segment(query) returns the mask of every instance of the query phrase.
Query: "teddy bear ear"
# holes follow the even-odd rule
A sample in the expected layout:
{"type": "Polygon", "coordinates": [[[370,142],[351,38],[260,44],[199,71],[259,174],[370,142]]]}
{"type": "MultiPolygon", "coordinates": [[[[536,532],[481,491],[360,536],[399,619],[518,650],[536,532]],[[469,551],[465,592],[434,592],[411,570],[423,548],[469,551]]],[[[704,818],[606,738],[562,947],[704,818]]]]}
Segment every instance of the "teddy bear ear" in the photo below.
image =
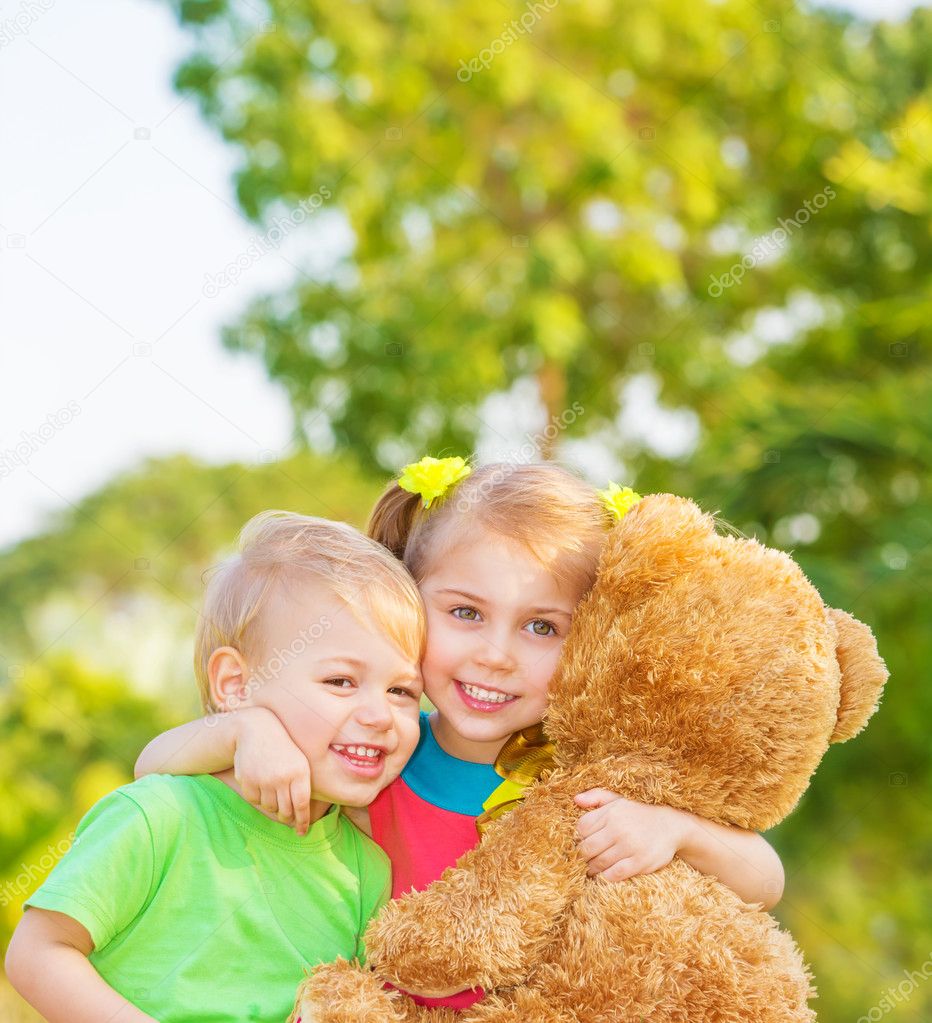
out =
{"type": "Polygon", "coordinates": [[[714,520],[689,499],[665,493],[646,495],[624,518],[617,528],[629,550],[637,550],[655,571],[681,567],[683,561],[697,555],[697,546],[715,534],[714,520]]]}
{"type": "Polygon", "coordinates": [[[840,701],[835,728],[830,740],[833,743],[846,741],[859,733],[877,708],[881,692],[888,676],[886,665],[879,655],[876,640],[870,628],[844,611],[827,608],[828,619],[834,624],[837,635],[836,655],[841,673],[840,701]]]}
{"type": "Polygon", "coordinates": [[[643,497],[617,524],[608,537],[602,550],[598,574],[593,593],[611,595],[610,599],[631,606],[655,592],[658,586],[687,571],[705,555],[709,538],[715,536],[714,521],[689,500],[668,494],[654,494],[643,497]]]}

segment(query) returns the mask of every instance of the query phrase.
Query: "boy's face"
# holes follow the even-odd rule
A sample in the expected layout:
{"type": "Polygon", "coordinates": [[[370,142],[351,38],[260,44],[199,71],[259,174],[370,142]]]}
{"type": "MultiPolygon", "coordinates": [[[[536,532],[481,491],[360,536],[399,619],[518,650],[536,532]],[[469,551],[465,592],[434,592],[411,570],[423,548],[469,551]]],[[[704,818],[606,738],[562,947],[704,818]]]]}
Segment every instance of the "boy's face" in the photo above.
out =
{"type": "Polygon", "coordinates": [[[308,759],[311,770],[312,799],[322,802],[365,807],[398,774],[413,752],[419,737],[419,700],[423,687],[417,662],[409,660],[388,638],[361,623],[347,604],[318,582],[292,587],[270,601],[263,615],[263,648],[258,657],[249,659],[250,677],[244,702],[272,710],[308,759]]]}
{"type": "Polygon", "coordinates": [[[582,594],[560,583],[521,545],[491,536],[478,542],[460,545],[434,565],[420,585],[427,611],[428,643],[422,667],[426,693],[440,713],[434,732],[449,753],[468,759],[494,759],[502,741],[515,731],[540,721],[546,708],[548,684],[556,667],[575,606],[582,594]]]}

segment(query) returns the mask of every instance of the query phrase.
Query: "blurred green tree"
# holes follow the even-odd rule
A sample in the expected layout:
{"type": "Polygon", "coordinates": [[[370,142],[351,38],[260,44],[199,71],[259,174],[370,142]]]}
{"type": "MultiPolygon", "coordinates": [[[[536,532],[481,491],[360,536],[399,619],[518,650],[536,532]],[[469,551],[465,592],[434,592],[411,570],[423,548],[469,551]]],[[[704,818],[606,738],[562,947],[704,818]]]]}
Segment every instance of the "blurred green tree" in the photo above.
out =
{"type": "Polygon", "coordinates": [[[0,661],[28,660],[65,637],[51,635],[40,614],[54,598],[68,598],[72,613],[63,615],[69,632],[76,619],[100,604],[108,615],[134,598],[147,594],[181,608],[188,617],[191,636],[202,589],[201,575],[219,556],[234,549],[238,532],[248,519],[265,508],[280,508],[363,525],[380,489],[379,481],[361,471],[351,456],[326,457],[304,452],[282,460],[262,461],[256,464],[206,465],[184,455],[149,461],[111,481],[59,515],[44,531],[0,553],[0,637],[4,651],[0,661]]]}
{"type": "Polygon", "coordinates": [[[342,223],[349,239],[335,259],[298,266],[293,288],[256,301],[225,336],[230,348],[254,352],[290,394],[299,426],[313,442],[328,437],[385,470],[425,450],[470,449],[479,431],[483,399],[529,378],[551,418],[577,398],[587,411],[572,430],[639,460],[614,425],[623,383],[635,372],[655,376],[663,398],[695,408],[704,429],[715,431],[721,395],[735,386],[746,362],[782,342],[824,353],[806,366],[815,388],[852,354],[894,374],[915,366],[920,353],[891,366],[890,344],[907,344],[928,318],[902,307],[904,294],[926,294],[928,147],[904,125],[923,128],[932,16],[917,10],[909,24],[868,29],[844,15],[807,11],[782,0],[643,4],[627,0],[570,3],[367,4],[336,10],[312,0],[269,0],[247,5],[228,0],[179,2],[180,17],[195,29],[199,45],[176,79],[241,156],[236,186],[244,212],[269,228],[268,241],[305,218],[308,201],[330,196],[316,218],[314,240],[342,223]],[[913,149],[910,172],[885,158],[905,147],[913,149]],[[720,281],[737,266],[743,279],[724,288],[720,281]]]}
{"type": "Polygon", "coordinates": [[[38,886],[67,849],[78,821],[94,802],[119,785],[133,780],[132,768],[139,751],[152,736],[175,722],[171,708],[133,693],[124,680],[88,669],[65,654],[28,667],[0,692],[0,945],[5,945],[19,917],[23,901],[38,886]]]}
{"type": "MultiPolygon", "coordinates": [[[[763,541],[792,549],[829,602],[849,608],[874,627],[894,673],[883,711],[863,738],[831,752],[800,809],[776,834],[791,876],[782,912],[814,960],[825,1019],[855,1019],[927,957],[932,928],[913,906],[930,902],[929,646],[932,381],[929,350],[932,163],[932,11],[918,8],[904,23],[868,25],[849,16],[772,0],[642,4],[631,0],[443,5],[381,1],[336,9],[315,0],[177,0],[175,7],[197,43],[176,80],[239,155],[237,186],[242,209],[275,240],[327,196],[305,233],[310,242],[343,238],[335,258],[297,260],[293,287],[254,302],[224,335],[231,350],[253,352],[290,394],[298,428],[312,445],[336,443],[381,470],[423,453],[470,450],[486,430],[486,399],[531,384],[540,406],[538,430],[576,401],[584,410],[542,454],[583,455],[578,438],[617,458],[640,489],[690,493],[763,541]]],[[[901,1011],[919,1020],[932,995],[920,990],[901,1011]]]]}

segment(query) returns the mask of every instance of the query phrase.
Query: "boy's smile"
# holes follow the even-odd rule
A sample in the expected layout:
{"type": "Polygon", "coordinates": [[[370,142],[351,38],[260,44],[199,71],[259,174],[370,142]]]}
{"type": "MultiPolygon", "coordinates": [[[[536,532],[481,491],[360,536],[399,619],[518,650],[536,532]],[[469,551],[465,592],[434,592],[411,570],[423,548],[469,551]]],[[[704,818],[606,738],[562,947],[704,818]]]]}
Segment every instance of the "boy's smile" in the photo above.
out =
{"type": "Polygon", "coordinates": [[[363,610],[354,610],[320,583],[312,580],[271,597],[263,613],[261,648],[244,660],[238,700],[227,700],[227,707],[244,706],[264,707],[275,714],[309,762],[312,794],[312,820],[319,819],[332,803],[358,807],[367,805],[399,773],[416,746],[419,736],[419,698],[423,688],[418,667],[386,637],[367,624],[363,610]]]}

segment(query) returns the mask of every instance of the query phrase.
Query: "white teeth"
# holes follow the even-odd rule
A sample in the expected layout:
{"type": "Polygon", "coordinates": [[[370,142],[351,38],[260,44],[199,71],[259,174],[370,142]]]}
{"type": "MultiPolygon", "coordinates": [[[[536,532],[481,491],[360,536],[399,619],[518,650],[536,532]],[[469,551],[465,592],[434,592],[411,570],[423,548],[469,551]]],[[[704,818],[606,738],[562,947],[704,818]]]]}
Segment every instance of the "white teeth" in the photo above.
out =
{"type": "Polygon", "coordinates": [[[381,754],[381,750],[374,748],[362,746],[352,745],[333,744],[333,748],[337,750],[344,750],[354,756],[372,758],[376,758],[381,754]]]}
{"type": "Polygon", "coordinates": [[[516,699],[516,697],[498,692],[489,691],[474,685],[465,683],[461,683],[465,691],[473,698],[480,701],[494,703],[504,703],[516,699]]]}

